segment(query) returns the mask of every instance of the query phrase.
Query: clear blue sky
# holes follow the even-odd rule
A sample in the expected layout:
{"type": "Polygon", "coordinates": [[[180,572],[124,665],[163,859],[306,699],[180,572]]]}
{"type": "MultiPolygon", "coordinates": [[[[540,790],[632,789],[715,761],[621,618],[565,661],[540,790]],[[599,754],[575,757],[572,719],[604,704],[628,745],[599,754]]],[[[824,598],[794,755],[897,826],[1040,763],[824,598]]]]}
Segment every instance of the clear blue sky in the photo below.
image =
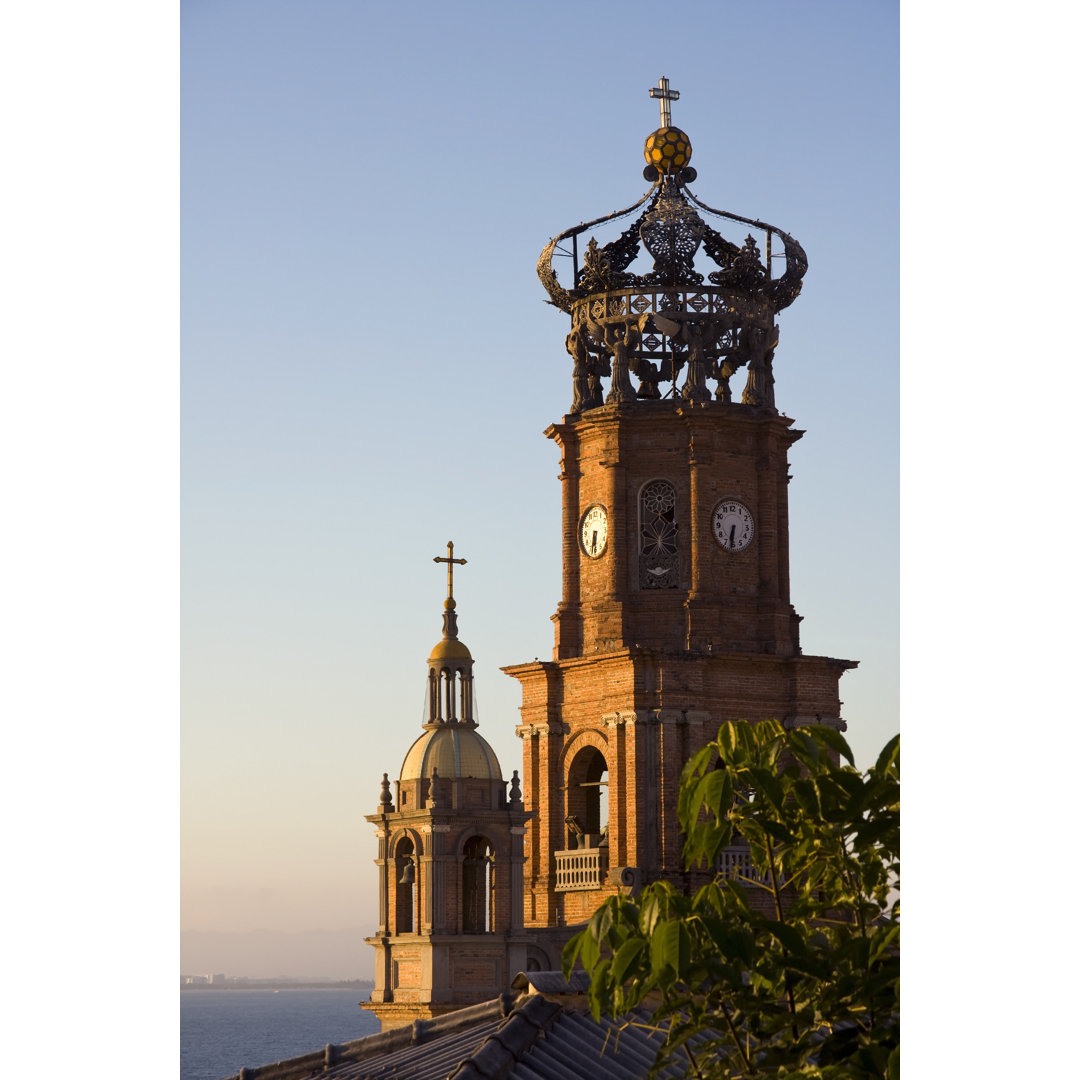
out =
{"type": "Polygon", "coordinates": [[[182,924],[189,929],[325,929],[374,924],[375,841],[362,816],[375,808],[382,771],[395,775],[420,726],[426,655],[439,635],[445,573],[431,562],[451,537],[469,564],[457,575],[461,634],[476,656],[480,724],[508,775],[520,762],[517,686],[498,667],[550,654],[561,559],[558,451],[540,433],[567,410],[571,392],[566,318],[548,305],[533,268],[543,244],[559,230],[633,202],[644,190],[642,144],[659,120],[648,90],[662,73],[681,94],[672,114],[693,139],[698,192],[709,204],[780,225],[803,243],[811,263],[802,297],[781,317],[776,403],[808,433],[792,452],[792,590],[806,651],[861,660],[841,685],[851,740],[863,762],[898,728],[898,15],[896,3],[439,4],[228,2],[182,4],[182,924]]]}

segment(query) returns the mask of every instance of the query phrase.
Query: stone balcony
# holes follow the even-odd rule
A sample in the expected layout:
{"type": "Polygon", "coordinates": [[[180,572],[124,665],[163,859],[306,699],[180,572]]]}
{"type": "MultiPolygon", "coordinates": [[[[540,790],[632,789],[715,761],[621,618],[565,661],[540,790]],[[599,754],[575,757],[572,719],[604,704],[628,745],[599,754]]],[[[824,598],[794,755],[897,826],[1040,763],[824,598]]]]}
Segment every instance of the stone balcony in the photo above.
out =
{"type": "Polygon", "coordinates": [[[606,882],[608,866],[608,847],[604,846],[558,851],[554,852],[556,868],[555,892],[581,891],[601,888],[606,882]]]}

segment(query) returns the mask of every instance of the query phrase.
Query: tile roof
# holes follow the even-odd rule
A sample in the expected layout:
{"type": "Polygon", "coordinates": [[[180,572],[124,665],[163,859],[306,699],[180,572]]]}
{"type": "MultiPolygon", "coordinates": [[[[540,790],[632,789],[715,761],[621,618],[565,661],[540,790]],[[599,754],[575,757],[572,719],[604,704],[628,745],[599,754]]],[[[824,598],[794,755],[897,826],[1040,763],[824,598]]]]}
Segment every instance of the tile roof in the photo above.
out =
{"type": "MultiPolygon", "coordinates": [[[[531,972],[517,976],[513,984],[519,996],[504,994],[494,1000],[438,1017],[260,1068],[242,1070],[238,1080],[304,1080],[316,1076],[323,1080],[645,1080],[663,1041],[663,1034],[650,1025],[648,1012],[638,1010],[617,1022],[606,1018],[595,1020],[583,1005],[588,979],[576,972],[569,983],[556,972],[531,972]]],[[[683,1067],[669,1066],[656,1075],[673,1080],[686,1074],[683,1067]]]]}

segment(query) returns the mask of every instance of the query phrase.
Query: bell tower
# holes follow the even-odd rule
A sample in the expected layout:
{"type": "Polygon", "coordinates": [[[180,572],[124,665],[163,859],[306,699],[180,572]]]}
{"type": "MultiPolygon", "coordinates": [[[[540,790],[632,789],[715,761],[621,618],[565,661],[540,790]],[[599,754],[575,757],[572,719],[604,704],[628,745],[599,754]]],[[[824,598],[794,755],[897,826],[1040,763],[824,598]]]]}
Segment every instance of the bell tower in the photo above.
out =
{"type": "Polygon", "coordinates": [[[453,542],[435,562],[447,565],[447,593],[443,613],[443,636],[429,654],[423,732],[406,754],[396,783],[383,774],[378,811],[364,818],[375,825],[379,844],[380,920],[377,935],[366,940],[376,949],[375,987],[366,1008],[375,1013],[386,1030],[489,999],[506,990],[516,974],[528,967],[528,943],[523,931],[523,846],[526,818],[517,769],[508,790],[494,751],[478,732],[473,691],[473,658],[458,635],[452,571],[467,560],[454,557],[453,542]]]}
{"type": "Polygon", "coordinates": [[[568,413],[545,432],[561,450],[563,593],[556,612],[553,658],[503,669],[521,683],[525,805],[530,814],[525,855],[525,925],[540,929],[580,924],[609,895],[663,877],[690,888],[699,882],[683,869],[677,814],[679,776],[684,764],[730,718],[828,724],[841,729],[839,679],[855,662],[801,653],[788,571],[788,449],[803,435],[775,406],[773,362],[780,335],[776,315],[798,297],[808,261],[798,241],[775,225],[708,207],[690,188],[697,178],[689,137],[671,122],[671,104],[678,96],[665,79],[649,93],[661,102],[661,125],[645,142],[647,194],[625,209],[563,231],[545,246],[537,270],[552,304],[571,318],[566,347],[572,361],[572,398],[568,413]],[[605,244],[595,234],[626,217],[631,222],[605,244]],[[573,276],[564,287],[554,268],[561,256],[573,276]],[[720,230],[748,232],[739,244],[720,230]]]}

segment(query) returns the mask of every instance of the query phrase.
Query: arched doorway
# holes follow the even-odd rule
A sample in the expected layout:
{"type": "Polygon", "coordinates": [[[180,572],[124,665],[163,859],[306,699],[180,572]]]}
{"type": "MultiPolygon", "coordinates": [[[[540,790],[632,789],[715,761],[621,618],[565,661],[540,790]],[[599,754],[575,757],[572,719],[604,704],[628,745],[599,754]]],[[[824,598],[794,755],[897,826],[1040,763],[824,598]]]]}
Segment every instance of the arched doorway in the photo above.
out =
{"type": "Polygon", "coordinates": [[[603,754],[595,747],[585,746],[574,756],[569,770],[566,795],[568,847],[597,846],[606,833],[608,817],[608,768],[603,754]],[[586,843],[581,837],[591,838],[586,843]]]}

